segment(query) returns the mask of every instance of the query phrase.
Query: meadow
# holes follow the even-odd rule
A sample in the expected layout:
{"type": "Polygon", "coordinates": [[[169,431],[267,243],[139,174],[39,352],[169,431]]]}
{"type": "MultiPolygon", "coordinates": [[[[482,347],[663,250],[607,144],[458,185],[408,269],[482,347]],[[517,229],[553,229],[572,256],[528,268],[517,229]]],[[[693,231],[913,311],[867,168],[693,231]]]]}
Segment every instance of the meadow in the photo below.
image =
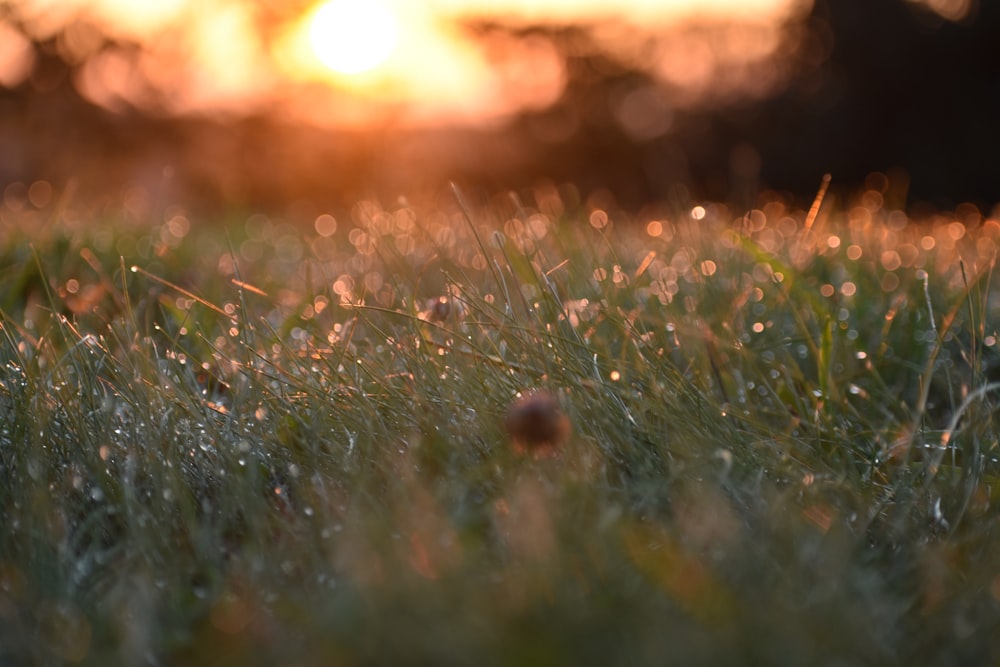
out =
{"type": "Polygon", "coordinates": [[[551,189],[513,196],[447,198],[430,209],[362,200],[349,215],[322,215],[305,227],[262,215],[200,221],[173,207],[137,221],[115,213],[75,216],[59,210],[0,209],[0,664],[243,665],[692,665],[995,664],[1000,658],[1000,426],[996,418],[1000,306],[993,283],[1000,219],[970,206],[914,219],[886,204],[878,188],[801,208],[774,196],[749,212],[693,201],[637,217],[551,189]],[[564,428],[542,449],[520,446],[509,412],[519,397],[539,395],[564,428]]]}

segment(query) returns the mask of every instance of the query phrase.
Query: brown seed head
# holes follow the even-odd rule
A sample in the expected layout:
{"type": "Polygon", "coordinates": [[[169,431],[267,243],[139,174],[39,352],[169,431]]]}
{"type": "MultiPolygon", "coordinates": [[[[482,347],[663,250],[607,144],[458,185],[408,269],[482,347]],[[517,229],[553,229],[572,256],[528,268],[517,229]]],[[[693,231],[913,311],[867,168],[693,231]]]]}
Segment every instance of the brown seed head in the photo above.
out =
{"type": "Polygon", "coordinates": [[[440,296],[427,300],[423,311],[419,315],[422,320],[433,322],[443,322],[451,320],[461,320],[464,316],[465,312],[462,303],[453,297],[449,296],[440,296]]]}
{"type": "Polygon", "coordinates": [[[558,399],[552,394],[542,391],[536,391],[523,395],[514,401],[508,409],[504,424],[517,453],[529,453],[535,456],[554,455],[559,447],[568,439],[570,428],[569,420],[562,411],[558,399]]]}

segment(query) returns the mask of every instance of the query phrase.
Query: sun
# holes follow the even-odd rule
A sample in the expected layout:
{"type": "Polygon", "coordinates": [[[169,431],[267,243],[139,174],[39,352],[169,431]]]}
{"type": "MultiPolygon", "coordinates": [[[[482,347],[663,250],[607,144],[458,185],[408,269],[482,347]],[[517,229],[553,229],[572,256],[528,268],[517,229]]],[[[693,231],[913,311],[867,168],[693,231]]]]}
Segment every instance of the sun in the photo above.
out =
{"type": "Polygon", "coordinates": [[[397,42],[398,32],[396,17],[388,7],[377,0],[329,0],[318,7],[312,16],[309,26],[310,44],[318,59],[327,67],[337,73],[351,75],[369,71],[384,63],[392,54],[397,42]]]}

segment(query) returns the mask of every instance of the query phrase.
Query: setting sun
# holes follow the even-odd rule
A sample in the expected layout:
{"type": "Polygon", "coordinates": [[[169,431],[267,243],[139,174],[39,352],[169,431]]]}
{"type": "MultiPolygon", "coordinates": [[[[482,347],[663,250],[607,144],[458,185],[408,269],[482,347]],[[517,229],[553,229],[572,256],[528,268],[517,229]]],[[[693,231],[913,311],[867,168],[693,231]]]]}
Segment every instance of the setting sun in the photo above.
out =
{"type": "Polygon", "coordinates": [[[343,74],[354,74],[371,70],[387,60],[395,48],[398,34],[396,17],[388,7],[374,0],[331,0],[318,7],[310,22],[309,35],[312,48],[321,62],[333,71],[343,74]]]}

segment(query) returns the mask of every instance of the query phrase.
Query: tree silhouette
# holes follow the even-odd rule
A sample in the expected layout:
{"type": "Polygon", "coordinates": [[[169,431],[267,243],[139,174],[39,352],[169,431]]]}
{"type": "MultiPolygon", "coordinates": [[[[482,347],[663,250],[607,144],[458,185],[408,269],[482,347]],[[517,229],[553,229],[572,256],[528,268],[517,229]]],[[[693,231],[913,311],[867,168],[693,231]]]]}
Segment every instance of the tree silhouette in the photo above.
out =
{"type": "Polygon", "coordinates": [[[794,81],[785,91],[744,114],[732,111],[719,120],[722,134],[755,142],[762,155],[762,175],[771,185],[801,191],[818,182],[821,173],[832,172],[835,179],[858,185],[868,172],[897,170],[908,175],[910,202],[923,200],[946,208],[967,199],[989,206],[1000,201],[1000,185],[995,176],[995,154],[1000,140],[1000,39],[1000,5],[984,1],[969,19],[954,24],[899,0],[817,0],[811,21],[830,36],[833,49],[819,68],[794,81]]]}
{"type": "MultiPolygon", "coordinates": [[[[600,47],[590,25],[510,27],[498,24],[469,25],[470,32],[506,31],[516,37],[544,36],[563,52],[568,81],[561,97],[548,108],[519,115],[501,128],[333,132],[291,125],[262,111],[236,118],[167,116],[123,102],[110,111],[82,97],[76,85],[84,62],[110,50],[126,58],[138,56],[144,45],[101,36],[87,53],[67,57],[61,32],[40,40],[18,22],[13,2],[0,2],[0,20],[24,33],[35,56],[31,76],[13,89],[0,89],[0,192],[8,182],[47,179],[60,189],[72,181],[86,197],[118,196],[123,188],[138,185],[158,204],[182,201],[193,208],[281,208],[291,201],[311,201],[315,207],[346,205],[369,192],[391,196],[455,180],[492,191],[523,187],[542,179],[574,183],[584,194],[605,187],[631,208],[674,197],[727,199],[749,207],[760,188],[769,187],[808,197],[827,171],[845,190],[860,187],[869,171],[891,172],[909,197],[898,204],[926,201],[945,208],[967,199],[988,207],[1000,200],[994,159],[1000,143],[1000,28],[998,3],[984,1],[966,21],[948,22],[903,0],[817,0],[809,14],[788,26],[783,66],[794,74],[785,87],[760,99],[721,97],[701,107],[676,104],[679,93],[651,72],[600,47]],[[621,119],[622,100],[633,94],[644,104],[655,131],[637,132],[621,119]]],[[[265,40],[290,13],[280,2],[254,4],[265,40]]]]}

